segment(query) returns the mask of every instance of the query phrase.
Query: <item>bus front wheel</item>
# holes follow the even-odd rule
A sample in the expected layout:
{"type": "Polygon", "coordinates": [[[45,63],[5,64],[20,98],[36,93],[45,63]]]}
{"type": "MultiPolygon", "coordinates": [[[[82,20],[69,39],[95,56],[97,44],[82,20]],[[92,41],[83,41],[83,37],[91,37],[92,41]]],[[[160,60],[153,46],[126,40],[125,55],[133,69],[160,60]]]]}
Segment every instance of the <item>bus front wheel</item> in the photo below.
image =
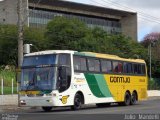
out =
{"type": "Polygon", "coordinates": [[[79,110],[81,108],[82,104],[82,98],[80,94],[76,94],[74,100],[74,105],[72,106],[71,107],[72,110],[79,110]]]}
{"type": "Polygon", "coordinates": [[[42,109],[46,112],[48,112],[52,110],[52,107],[42,107],[42,109]]]}

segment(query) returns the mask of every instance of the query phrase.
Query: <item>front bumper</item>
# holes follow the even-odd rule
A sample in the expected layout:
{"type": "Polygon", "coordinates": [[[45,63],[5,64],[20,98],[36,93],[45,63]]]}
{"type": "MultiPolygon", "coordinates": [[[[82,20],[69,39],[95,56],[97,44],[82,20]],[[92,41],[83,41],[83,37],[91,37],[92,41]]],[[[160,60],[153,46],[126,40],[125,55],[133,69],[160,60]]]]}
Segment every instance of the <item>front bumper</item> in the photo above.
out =
{"type": "Polygon", "coordinates": [[[57,106],[58,104],[56,98],[52,97],[47,97],[49,96],[45,97],[28,97],[24,96],[26,97],[20,97],[19,102],[20,106],[27,106],[25,107],[34,106],[38,106],[36,107],[41,106],[57,106]]]}

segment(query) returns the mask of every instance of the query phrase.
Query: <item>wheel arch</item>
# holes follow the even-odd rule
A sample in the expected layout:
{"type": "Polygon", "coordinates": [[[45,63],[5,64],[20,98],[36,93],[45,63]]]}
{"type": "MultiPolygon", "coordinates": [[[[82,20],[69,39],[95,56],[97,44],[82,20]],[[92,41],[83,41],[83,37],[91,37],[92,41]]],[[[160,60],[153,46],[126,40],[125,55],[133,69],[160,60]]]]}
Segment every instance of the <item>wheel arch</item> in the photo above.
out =
{"type": "Polygon", "coordinates": [[[131,92],[128,90],[127,89],[125,93],[128,92],[131,97],[131,92]]]}
{"type": "Polygon", "coordinates": [[[82,97],[82,104],[85,104],[85,100],[84,95],[82,91],[77,91],[75,95],[78,94],[82,97]]]}

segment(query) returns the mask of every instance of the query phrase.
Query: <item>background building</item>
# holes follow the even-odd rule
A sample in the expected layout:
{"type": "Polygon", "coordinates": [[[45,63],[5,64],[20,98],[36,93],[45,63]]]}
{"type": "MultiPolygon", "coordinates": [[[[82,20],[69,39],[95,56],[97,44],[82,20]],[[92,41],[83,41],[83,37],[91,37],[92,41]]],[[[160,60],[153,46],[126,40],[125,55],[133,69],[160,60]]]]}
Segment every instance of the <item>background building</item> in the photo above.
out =
{"type": "MultiPolygon", "coordinates": [[[[44,28],[48,22],[56,16],[64,16],[68,18],[77,18],[82,21],[86,23],[89,27],[93,27],[97,26],[102,28],[109,33],[115,34],[120,33],[122,33],[130,37],[134,40],[137,40],[137,13],[124,11],[113,9],[95,6],[77,3],[63,1],[57,0],[22,0],[23,2],[23,18],[24,24],[30,27],[33,27],[44,28]]],[[[18,20],[16,19],[18,18],[17,11],[17,0],[5,0],[1,2],[0,3],[0,23],[9,24],[17,24],[18,20]]]]}

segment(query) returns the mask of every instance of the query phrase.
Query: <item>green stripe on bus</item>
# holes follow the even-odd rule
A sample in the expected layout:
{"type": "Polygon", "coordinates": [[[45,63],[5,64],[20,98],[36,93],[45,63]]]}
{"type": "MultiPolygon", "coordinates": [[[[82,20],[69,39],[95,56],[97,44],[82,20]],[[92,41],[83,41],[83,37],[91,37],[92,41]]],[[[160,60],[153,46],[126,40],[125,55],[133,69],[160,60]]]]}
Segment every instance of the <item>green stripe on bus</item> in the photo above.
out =
{"type": "Polygon", "coordinates": [[[105,97],[111,97],[112,96],[109,89],[105,79],[103,75],[97,74],[94,75],[97,81],[99,87],[102,93],[105,97]]]}
{"type": "Polygon", "coordinates": [[[111,97],[111,95],[105,80],[103,76],[104,75],[92,74],[85,74],[86,79],[90,89],[95,96],[98,97],[111,97]]]}

